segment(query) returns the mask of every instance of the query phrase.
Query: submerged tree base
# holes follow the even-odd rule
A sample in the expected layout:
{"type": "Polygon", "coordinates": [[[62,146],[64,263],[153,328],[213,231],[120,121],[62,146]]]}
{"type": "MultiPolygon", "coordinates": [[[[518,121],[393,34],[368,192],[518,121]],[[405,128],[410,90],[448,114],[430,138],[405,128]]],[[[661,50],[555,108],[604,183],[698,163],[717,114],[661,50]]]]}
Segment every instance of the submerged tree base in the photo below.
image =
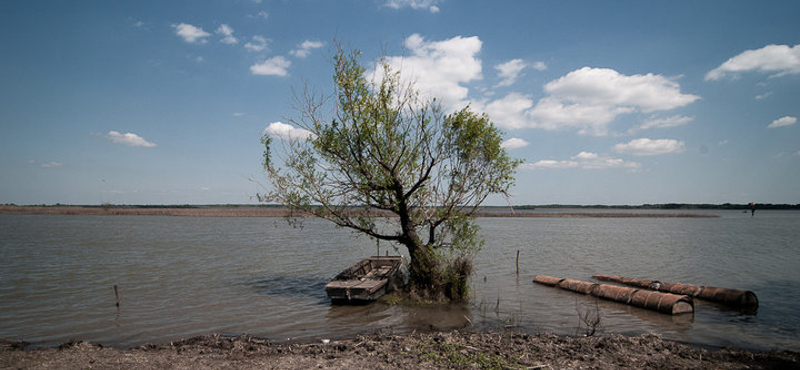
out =
{"type": "Polygon", "coordinates": [[[425,292],[421,293],[413,288],[407,287],[401,288],[403,289],[396,290],[381,297],[378,302],[389,305],[419,307],[427,307],[444,306],[464,303],[468,301],[467,299],[450,299],[443,296],[432,297],[429,293],[425,292]]]}

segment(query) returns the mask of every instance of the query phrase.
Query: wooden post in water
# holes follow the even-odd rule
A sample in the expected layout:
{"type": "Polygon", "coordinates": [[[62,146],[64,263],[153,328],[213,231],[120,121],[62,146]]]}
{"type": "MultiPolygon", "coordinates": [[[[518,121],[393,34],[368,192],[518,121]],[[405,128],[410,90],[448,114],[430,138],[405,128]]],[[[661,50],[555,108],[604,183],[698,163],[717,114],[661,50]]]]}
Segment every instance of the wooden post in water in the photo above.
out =
{"type": "Polygon", "coordinates": [[[517,250],[516,255],[516,275],[519,276],[519,260],[520,252],[521,251],[517,250]]]}
{"type": "Polygon", "coordinates": [[[119,308],[120,304],[120,299],[118,291],[118,287],[115,283],[114,286],[113,285],[116,301],[116,307],[119,308]]]}

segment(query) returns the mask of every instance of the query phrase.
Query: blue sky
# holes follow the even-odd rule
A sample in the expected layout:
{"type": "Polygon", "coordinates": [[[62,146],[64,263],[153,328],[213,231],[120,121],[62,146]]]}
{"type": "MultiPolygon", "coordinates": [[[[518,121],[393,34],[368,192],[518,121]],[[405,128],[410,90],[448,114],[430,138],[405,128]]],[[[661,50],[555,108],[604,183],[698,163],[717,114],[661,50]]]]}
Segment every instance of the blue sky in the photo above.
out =
{"type": "Polygon", "coordinates": [[[261,190],[251,178],[264,182],[259,139],[264,131],[279,138],[292,130],[283,125],[295,115],[293,94],[307,84],[320,92],[331,93],[331,46],[334,39],[363,51],[368,66],[383,54],[414,80],[422,93],[438,97],[449,111],[467,105],[489,114],[494,123],[503,129],[510,154],[523,160],[511,200],[512,204],[634,204],[675,202],[698,203],[800,203],[800,24],[800,3],[793,1],[672,1],[668,2],[384,0],[64,1],[4,0],[0,8],[0,203],[31,204],[191,204],[256,203],[252,196],[261,190]]]}

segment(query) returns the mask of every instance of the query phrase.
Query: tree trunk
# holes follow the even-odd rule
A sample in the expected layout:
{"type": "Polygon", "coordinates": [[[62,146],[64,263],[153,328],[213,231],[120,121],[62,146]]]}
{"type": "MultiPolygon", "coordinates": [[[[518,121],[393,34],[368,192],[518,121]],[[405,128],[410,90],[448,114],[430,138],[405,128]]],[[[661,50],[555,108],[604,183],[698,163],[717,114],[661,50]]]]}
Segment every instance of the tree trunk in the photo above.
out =
{"type": "Polygon", "coordinates": [[[439,262],[429,245],[424,245],[418,244],[415,246],[407,246],[409,250],[410,256],[409,273],[410,285],[420,292],[424,291],[429,293],[436,294],[437,287],[440,285],[439,270],[439,262]]]}

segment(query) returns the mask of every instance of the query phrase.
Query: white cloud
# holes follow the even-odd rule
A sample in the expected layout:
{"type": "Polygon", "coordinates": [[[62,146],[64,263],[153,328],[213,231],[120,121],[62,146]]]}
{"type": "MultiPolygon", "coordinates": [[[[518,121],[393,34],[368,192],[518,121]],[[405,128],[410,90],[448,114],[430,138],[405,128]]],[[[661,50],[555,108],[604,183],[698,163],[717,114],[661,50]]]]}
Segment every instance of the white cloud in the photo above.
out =
{"type": "Polygon", "coordinates": [[[306,40],[295,49],[289,52],[290,54],[296,57],[301,58],[306,58],[310,54],[313,49],[321,48],[324,44],[320,41],[316,41],[306,40]]]}
{"type": "Polygon", "coordinates": [[[436,0],[388,0],[385,2],[385,6],[396,9],[407,7],[417,10],[421,9],[430,11],[432,13],[437,13],[441,10],[436,4],[440,1],[436,0]]]}
{"type": "Polygon", "coordinates": [[[192,25],[184,23],[174,24],[171,26],[177,31],[175,31],[177,35],[183,38],[185,42],[192,43],[197,43],[204,44],[207,42],[206,38],[212,35],[207,32],[205,32],[202,28],[196,27],[192,25]]]}
{"type": "Polygon", "coordinates": [[[568,160],[541,160],[531,164],[523,164],[521,167],[525,169],[561,169],[576,168],[593,170],[606,169],[626,169],[630,171],[635,171],[641,168],[641,164],[636,162],[626,161],[622,159],[605,156],[601,156],[595,153],[582,151],[568,160]]]}
{"type": "Polygon", "coordinates": [[[636,156],[650,156],[685,152],[685,147],[684,142],[671,139],[658,139],[654,140],[647,138],[639,138],[626,143],[621,143],[616,145],[611,149],[614,151],[621,154],[636,156]]]}
{"type": "Polygon", "coordinates": [[[237,38],[233,36],[233,29],[226,24],[221,24],[216,31],[217,35],[218,34],[225,36],[219,41],[225,44],[237,44],[238,42],[237,38]]]}
{"type": "Polygon", "coordinates": [[[63,164],[59,162],[53,161],[45,163],[38,163],[37,161],[33,160],[29,160],[28,163],[33,165],[37,165],[41,168],[53,168],[62,166],[63,164]]]}
{"type": "Polygon", "coordinates": [[[257,35],[252,37],[252,41],[247,43],[243,46],[248,50],[254,52],[259,52],[263,51],[267,48],[267,44],[269,40],[261,36],[257,35]]]}
{"type": "Polygon", "coordinates": [[[772,92],[766,92],[766,93],[758,95],[754,98],[757,100],[763,100],[771,96],[772,94],[772,92]]]}
{"type": "Polygon", "coordinates": [[[781,76],[787,74],[800,74],[800,44],[793,47],[786,45],[768,45],[759,49],[745,51],[729,59],[718,67],[708,72],[705,77],[705,80],[718,80],[729,75],[735,78],[740,72],[756,71],[764,73],[774,73],[774,76],[781,76]]]}
{"type": "Polygon", "coordinates": [[[257,14],[253,15],[252,14],[247,16],[249,18],[255,18],[268,19],[269,17],[269,13],[265,11],[259,11],[257,14]]]}
{"type": "Polygon", "coordinates": [[[497,65],[494,67],[498,72],[498,76],[502,78],[502,81],[496,86],[509,86],[515,83],[520,74],[523,69],[527,66],[522,59],[513,59],[513,60],[497,65]]]}
{"type": "Polygon", "coordinates": [[[264,130],[263,134],[267,134],[272,137],[277,138],[281,140],[305,140],[313,135],[311,132],[304,129],[294,127],[294,126],[280,122],[273,122],[264,130]]]}
{"type": "Polygon", "coordinates": [[[646,121],[640,126],[637,128],[642,130],[646,129],[655,128],[665,128],[681,126],[689,123],[694,120],[694,117],[675,115],[677,116],[673,116],[664,118],[658,118],[652,117],[646,121]]]}
{"type": "Polygon", "coordinates": [[[524,127],[528,125],[528,120],[524,113],[534,105],[533,101],[527,96],[516,93],[511,93],[500,99],[497,99],[487,104],[481,103],[473,103],[475,108],[488,114],[494,124],[499,126],[511,129],[524,127]]]}
{"type": "Polygon", "coordinates": [[[42,163],[41,162],[40,167],[45,168],[50,168],[62,166],[63,164],[59,162],[52,161],[47,163],[42,163]]]}
{"type": "Polygon", "coordinates": [[[537,61],[532,64],[531,67],[538,71],[543,71],[547,69],[548,68],[546,64],[545,63],[541,61],[537,61]]]}
{"type": "Polygon", "coordinates": [[[793,125],[797,122],[797,118],[795,117],[789,116],[785,116],[771,122],[767,127],[770,128],[774,128],[785,127],[793,125]]]}
{"type": "Polygon", "coordinates": [[[515,149],[525,147],[529,145],[530,144],[526,141],[522,139],[518,138],[511,138],[501,143],[501,147],[507,149],[515,149]]]}
{"type": "Polygon", "coordinates": [[[687,105],[699,99],[696,95],[682,94],[678,83],[664,76],[651,74],[630,76],[621,74],[612,69],[583,67],[544,85],[544,89],[549,95],[539,100],[533,108],[525,112],[528,119],[526,126],[553,130],[568,128],[578,128],[580,134],[607,135],[608,126],[618,115],[640,111],[646,113],[673,109],[687,105]]]}
{"type": "Polygon", "coordinates": [[[522,164],[520,168],[527,169],[555,169],[574,168],[579,166],[579,163],[577,161],[563,160],[540,160],[536,162],[529,164],[522,164]]]}
{"type": "MultiPolygon", "coordinates": [[[[411,55],[405,57],[397,56],[385,58],[394,70],[401,72],[402,79],[407,83],[413,81],[416,88],[424,99],[436,98],[446,109],[453,110],[463,107],[466,103],[469,89],[461,84],[482,78],[481,71],[481,62],[477,55],[483,44],[477,36],[469,37],[458,36],[442,41],[427,41],[418,34],[413,34],[403,42],[411,55]]],[[[382,76],[383,72],[382,68],[376,68],[374,77],[377,82],[382,76]]]]}
{"type": "Polygon", "coordinates": [[[291,66],[291,62],[282,56],[277,56],[272,58],[268,59],[261,63],[253,65],[250,68],[252,74],[259,75],[265,75],[286,76],[289,74],[287,69],[291,66]]]}
{"type": "Polygon", "coordinates": [[[128,146],[141,147],[155,147],[157,144],[148,141],[134,133],[128,133],[122,134],[116,131],[110,131],[106,136],[114,143],[128,146]]]}

